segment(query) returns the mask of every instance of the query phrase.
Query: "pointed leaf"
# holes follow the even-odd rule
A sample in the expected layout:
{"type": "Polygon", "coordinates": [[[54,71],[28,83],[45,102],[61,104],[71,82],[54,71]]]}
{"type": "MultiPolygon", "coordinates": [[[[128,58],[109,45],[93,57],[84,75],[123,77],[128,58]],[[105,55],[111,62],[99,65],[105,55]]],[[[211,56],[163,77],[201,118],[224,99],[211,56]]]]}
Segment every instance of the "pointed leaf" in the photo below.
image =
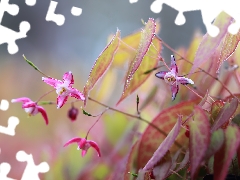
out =
{"type": "Polygon", "coordinates": [[[210,118],[210,120],[211,124],[215,124],[214,123],[217,118],[217,117],[219,114],[221,110],[224,106],[224,102],[222,100],[219,100],[215,101],[213,104],[212,102],[211,108],[210,115],[211,113],[210,118]]]}
{"type": "Polygon", "coordinates": [[[218,129],[219,128],[231,118],[235,112],[238,106],[238,100],[235,98],[233,98],[230,102],[226,102],[224,106],[219,113],[211,129],[212,132],[218,129]]]}
{"type": "Polygon", "coordinates": [[[84,92],[83,90],[86,100],[85,98],[84,104],[85,106],[88,96],[88,95],[91,90],[97,82],[104,74],[107,70],[111,64],[113,60],[115,54],[117,50],[119,45],[120,32],[121,31],[117,30],[116,34],[111,41],[106,47],[96,60],[94,65],[90,73],[89,77],[85,86],[84,87],[84,92]]]}
{"type": "Polygon", "coordinates": [[[222,13],[218,15],[213,24],[214,25],[218,27],[220,31],[217,37],[211,37],[208,33],[204,35],[203,39],[199,47],[195,56],[194,63],[190,72],[190,74],[196,71],[197,68],[201,66],[204,62],[208,61],[209,59],[215,51],[221,42],[223,38],[228,31],[228,27],[231,23],[233,18],[225,13],[226,12],[222,12],[222,13]]]}
{"type": "Polygon", "coordinates": [[[224,180],[228,172],[229,164],[230,166],[233,157],[236,152],[238,147],[240,143],[240,132],[237,126],[233,126],[229,125],[225,131],[225,140],[223,145],[219,151],[215,154],[214,159],[214,180],[224,180]]]}
{"type": "Polygon", "coordinates": [[[193,178],[196,177],[198,169],[201,164],[203,160],[209,144],[210,142],[210,124],[208,119],[205,113],[200,107],[196,106],[194,113],[194,117],[192,121],[191,120],[189,124],[190,138],[190,142],[189,146],[190,150],[190,155],[191,175],[191,179],[195,179],[193,178]]]}
{"type": "MultiPolygon", "coordinates": [[[[189,115],[190,115],[193,110],[195,105],[201,101],[199,100],[194,100],[190,101],[187,101],[173,106],[162,111],[152,120],[152,124],[153,124],[158,127],[161,131],[161,132],[157,131],[156,129],[149,125],[146,129],[142,135],[141,141],[139,146],[138,159],[138,169],[143,168],[145,165],[153,155],[153,154],[166,137],[168,133],[169,133],[176,123],[176,119],[178,118],[178,114],[179,114],[183,115],[183,119],[184,119],[189,115]]],[[[170,152],[174,154],[174,153],[178,151],[181,146],[184,146],[188,144],[188,138],[185,137],[185,130],[182,128],[177,139],[178,144],[174,144],[171,149],[170,152]]]]}
{"type": "Polygon", "coordinates": [[[225,37],[222,48],[221,47],[221,51],[218,63],[217,72],[219,72],[219,69],[223,62],[224,61],[226,61],[235,51],[237,47],[240,40],[240,31],[235,35],[234,35],[228,32],[225,37]]]}
{"type": "Polygon", "coordinates": [[[144,74],[145,71],[153,68],[157,66],[158,61],[157,59],[160,53],[162,48],[160,40],[156,38],[154,38],[148,52],[146,56],[145,55],[141,64],[138,69],[133,76],[133,78],[129,83],[127,87],[125,88],[123,93],[120,99],[117,104],[118,104],[128,96],[131,94],[139,87],[150,77],[151,73],[147,74],[144,74]]]}
{"type": "Polygon", "coordinates": [[[148,162],[143,169],[144,170],[149,170],[153,168],[157,163],[158,162],[160,161],[170,148],[174,142],[179,133],[181,125],[181,121],[182,119],[183,118],[179,117],[175,125],[168,135],[160,145],[158,148],[154,153],[152,157],[148,162]]]}
{"type": "MultiPolygon", "coordinates": [[[[134,58],[130,63],[126,77],[125,81],[123,94],[124,94],[126,89],[128,88],[129,84],[133,78],[134,73],[136,72],[148,50],[151,44],[156,31],[156,24],[154,20],[155,19],[150,18],[146,24],[144,29],[142,31],[141,36],[140,43],[138,47],[137,52],[134,58]]],[[[146,70],[145,68],[144,72],[142,72],[143,74],[146,70]]]]}
{"type": "Polygon", "coordinates": [[[176,170],[176,172],[177,172],[186,166],[189,161],[190,156],[189,153],[190,153],[188,148],[185,153],[184,159],[182,161],[176,170]]]}
{"type": "Polygon", "coordinates": [[[205,159],[208,159],[218,151],[222,146],[224,142],[224,133],[223,129],[218,129],[218,130],[213,132],[211,136],[210,144],[207,150],[206,154],[205,159]]]}

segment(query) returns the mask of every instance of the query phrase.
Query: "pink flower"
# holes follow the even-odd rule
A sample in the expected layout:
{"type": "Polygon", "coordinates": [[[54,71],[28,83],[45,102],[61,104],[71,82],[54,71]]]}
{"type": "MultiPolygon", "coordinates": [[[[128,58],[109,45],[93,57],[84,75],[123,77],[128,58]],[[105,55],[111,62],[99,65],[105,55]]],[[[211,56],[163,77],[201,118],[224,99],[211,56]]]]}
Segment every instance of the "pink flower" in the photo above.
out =
{"type": "Polygon", "coordinates": [[[172,96],[172,100],[175,100],[177,94],[179,90],[179,83],[185,85],[190,84],[194,84],[194,82],[190,79],[186,78],[182,76],[178,76],[178,67],[177,67],[175,59],[173,55],[171,55],[171,71],[161,71],[155,74],[155,76],[161,79],[165,80],[165,82],[171,85],[172,96]]]}
{"type": "Polygon", "coordinates": [[[82,157],[85,156],[85,155],[90,147],[93,147],[97,152],[99,157],[101,157],[101,155],[99,147],[94,141],[87,140],[84,138],[80,138],[77,137],[73,138],[66,143],[65,142],[64,147],[68,146],[69,144],[76,143],[78,144],[78,150],[81,149],[82,149],[82,157]]]}
{"type": "Polygon", "coordinates": [[[40,106],[38,106],[36,102],[34,102],[30,99],[26,97],[20,97],[22,98],[12,99],[11,102],[13,103],[18,102],[22,102],[22,107],[29,116],[33,116],[40,112],[42,115],[47,125],[48,123],[48,119],[47,114],[44,108],[40,106]]]}
{"type": "Polygon", "coordinates": [[[61,108],[66,102],[68,98],[68,96],[74,97],[83,101],[85,100],[85,98],[83,94],[79,91],[71,86],[75,83],[74,82],[73,76],[71,72],[66,72],[63,76],[63,81],[62,81],[55,79],[47,77],[42,77],[42,79],[43,81],[51,86],[53,86],[56,90],[57,95],[58,93],[57,102],[57,108],[61,108]]]}

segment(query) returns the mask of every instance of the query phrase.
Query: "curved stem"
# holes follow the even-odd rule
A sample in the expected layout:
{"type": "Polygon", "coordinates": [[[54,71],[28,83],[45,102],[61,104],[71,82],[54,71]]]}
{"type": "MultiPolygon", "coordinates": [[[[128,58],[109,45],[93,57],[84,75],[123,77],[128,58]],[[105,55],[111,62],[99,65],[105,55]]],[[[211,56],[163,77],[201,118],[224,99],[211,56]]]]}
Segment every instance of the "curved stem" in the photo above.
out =
{"type": "Polygon", "coordinates": [[[54,91],[55,89],[52,90],[42,95],[36,102],[37,103],[44,97],[54,91]]]}

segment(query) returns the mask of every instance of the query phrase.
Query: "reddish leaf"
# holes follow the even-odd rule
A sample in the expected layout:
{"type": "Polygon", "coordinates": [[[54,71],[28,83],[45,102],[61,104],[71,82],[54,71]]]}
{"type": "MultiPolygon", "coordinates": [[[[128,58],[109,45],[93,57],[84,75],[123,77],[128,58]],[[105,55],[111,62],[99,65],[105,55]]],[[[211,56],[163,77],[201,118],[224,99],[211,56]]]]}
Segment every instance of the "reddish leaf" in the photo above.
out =
{"type": "Polygon", "coordinates": [[[238,100],[235,98],[233,98],[230,102],[226,102],[224,106],[219,113],[211,129],[212,132],[216,130],[228,121],[232,117],[236,110],[238,106],[238,100]]]}
{"type": "Polygon", "coordinates": [[[185,153],[184,159],[182,161],[176,170],[176,172],[177,172],[186,166],[189,161],[190,156],[189,155],[189,149],[187,149],[185,153]]]}
{"type": "Polygon", "coordinates": [[[112,38],[111,42],[110,42],[99,56],[95,62],[95,63],[92,69],[91,70],[89,77],[85,86],[84,87],[84,92],[83,90],[86,100],[84,101],[84,105],[86,105],[87,98],[90,91],[101,77],[102,77],[107,70],[111,64],[113,60],[115,54],[117,50],[119,45],[120,32],[121,31],[117,30],[116,35],[112,38]]]}
{"type": "Polygon", "coordinates": [[[233,35],[229,33],[226,34],[221,51],[218,63],[217,72],[219,72],[219,69],[221,65],[223,62],[224,61],[225,61],[233,54],[237,47],[240,40],[240,31],[235,35],[233,35]]]}
{"type": "Polygon", "coordinates": [[[148,162],[143,169],[144,170],[149,170],[153,168],[164,156],[170,148],[174,142],[179,133],[181,125],[181,121],[182,119],[183,118],[179,117],[175,125],[168,135],[160,145],[156,151],[154,153],[152,157],[148,162]]]}
{"type": "Polygon", "coordinates": [[[151,74],[152,73],[144,74],[145,71],[156,67],[158,63],[158,60],[157,60],[162,48],[160,40],[156,38],[154,38],[152,42],[152,44],[149,49],[146,56],[145,55],[141,64],[138,69],[133,76],[133,78],[129,83],[127,87],[125,88],[123,93],[120,99],[117,104],[118,104],[128,96],[131,94],[147,80],[151,74]]]}
{"type": "MultiPolygon", "coordinates": [[[[136,72],[140,65],[143,59],[148,51],[151,44],[156,31],[156,24],[154,20],[155,19],[150,18],[146,24],[144,29],[142,30],[140,42],[138,47],[137,52],[134,58],[130,63],[126,77],[123,93],[123,95],[130,84],[130,83],[133,78],[134,73],[136,72]]],[[[144,69],[144,73],[146,70],[147,69],[144,69]]]]}
{"type": "Polygon", "coordinates": [[[134,169],[135,171],[134,165],[136,160],[137,154],[137,150],[139,146],[139,141],[135,142],[135,143],[131,149],[130,154],[129,154],[126,166],[126,169],[124,175],[124,180],[130,180],[132,179],[130,174],[129,173],[129,172],[133,172],[134,169]]]}
{"type": "MultiPolygon", "coordinates": [[[[166,109],[162,111],[153,119],[152,124],[163,130],[162,131],[161,133],[151,126],[149,125],[143,133],[139,147],[138,158],[138,169],[143,168],[145,165],[153,155],[153,154],[157,149],[162,142],[166,137],[176,123],[176,119],[178,118],[178,114],[182,114],[184,119],[185,118],[193,111],[194,106],[198,103],[199,103],[199,100],[193,100],[191,101],[187,101],[176,105],[166,109]]],[[[178,146],[184,146],[188,144],[188,138],[185,137],[185,130],[182,128],[177,139],[178,145],[174,144],[170,151],[170,152],[174,154],[180,147],[178,146]]]]}
{"type": "Polygon", "coordinates": [[[190,74],[196,71],[197,68],[201,66],[204,62],[208,61],[209,59],[213,54],[221,42],[223,38],[228,31],[228,27],[232,22],[232,17],[228,15],[224,12],[222,12],[215,20],[213,24],[218,27],[220,31],[217,37],[211,37],[208,33],[204,35],[203,39],[199,47],[195,56],[194,63],[191,70],[189,74],[190,74]]]}
{"type": "Polygon", "coordinates": [[[224,104],[225,103],[221,100],[217,100],[219,101],[214,101],[216,102],[212,103],[211,108],[210,115],[211,113],[210,117],[210,121],[212,125],[214,123],[216,119],[219,114],[220,110],[223,108],[224,104]]]}
{"type": "Polygon", "coordinates": [[[194,113],[194,117],[192,121],[191,120],[189,124],[190,134],[190,142],[189,146],[190,150],[190,155],[191,175],[191,179],[195,179],[193,178],[196,177],[198,169],[203,160],[209,144],[210,142],[210,124],[208,119],[205,113],[200,107],[196,106],[194,113]]]}
{"type": "Polygon", "coordinates": [[[205,159],[208,159],[218,151],[222,146],[224,142],[224,133],[223,129],[218,129],[218,130],[213,132],[211,136],[210,144],[207,150],[206,154],[205,159]]]}
{"type": "Polygon", "coordinates": [[[219,151],[215,154],[214,159],[214,180],[224,180],[227,174],[229,165],[231,164],[231,161],[234,155],[235,154],[240,142],[240,132],[237,126],[233,126],[229,125],[225,131],[225,140],[223,145],[219,151]]]}

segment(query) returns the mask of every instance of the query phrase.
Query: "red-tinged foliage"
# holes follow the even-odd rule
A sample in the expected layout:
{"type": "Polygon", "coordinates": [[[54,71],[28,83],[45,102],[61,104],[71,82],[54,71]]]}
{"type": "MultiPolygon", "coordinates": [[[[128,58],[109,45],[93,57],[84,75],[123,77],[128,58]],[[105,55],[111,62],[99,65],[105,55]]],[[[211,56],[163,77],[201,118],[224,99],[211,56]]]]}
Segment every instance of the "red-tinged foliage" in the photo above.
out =
{"type": "Polygon", "coordinates": [[[186,136],[188,139],[190,137],[189,126],[190,125],[186,125],[185,137],[186,136]]]}
{"type": "Polygon", "coordinates": [[[220,110],[222,109],[224,105],[224,101],[220,100],[215,101],[214,104],[213,102],[211,106],[210,117],[210,122],[212,126],[213,124],[214,123],[216,119],[219,114],[220,110]]]}
{"type": "Polygon", "coordinates": [[[155,68],[157,66],[158,60],[157,61],[159,54],[160,54],[162,49],[162,45],[159,39],[155,38],[152,41],[152,43],[147,53],[144,57],[141,64],[138,69],[133,76],[132,80],[131,80],[126,88],[123,93],[120,99],[117,104],[118,104],[128,96],[131,94],[147,80],[151,74],[152,73],[144,74],[147,70],[155,68]]]}
{"type": "Polygon", "coordinates": [[[238,106],[238,100],[236,98],[232,98],[230,102],[226,102],[224,105],[224,106],[219,113],[211,129],[212,132],[216,130],[226,123],[227,122],[228,122],[235,112],[238,106]]]}
{"type": "Polygon", "coordinates": [[[236,151],[239,146],[240,142],[240,137],[239,139],[240,133],[239,128],[236,126],[229,125],[225,131],[225,139],[224,143],[220,149],[220,150],[215,153],[214,158],[214,180],[224,180],[228,172],[229,164],[230,166],[233,157],[236,152],[236,151]]]}
{"type": "MultiPolygon", "coordinates": [[[[195,105],[199,103],[199,100],[191,100],[193,101],[188,101],[180,103],[164,110],[162,111],[153,119],[152,124],[153,124],[160,128],[164,130],[165,134],[161,133],[151,126],[148,126],[144,132],[141,139],[138,152],[138,159],[137,161],[138,169],[143,168],[148,161],[156,150],[166,137],[166,136],[171,130],[176,123],[179,114],[183,115],[183,118],[186,118],[193,110],[195,105]]],[[[170,151],[171,153],[175,153],[179,148],[179,146],[184,146],[188,144],[188,138],[186,138],[185,134],[185,130],[182,128],[177,139],[178,145],[174,144],[170,151]]]]}
{"type": "MultiPolygon", "coordinates": [[[[156,67],[156,62],[153,63],[153,67],[151,62],[148,58],[148,60],[144,60],[144,58],[149,49],[149,48],[152,43],[156,30],[156,24],[154,20],[155,19],[150,18],[146,24],[144,29],[142,30],[140,42],[135,56],[133,60],[132,59],[129,65],[128,72],[127,71],[124,87],[123,94],[124,96],[125,92],[128,88],[132,80],[135,73],[138,69],[143,60],[148,64],[150,64],[150,66],[146,67],[143,66],[144,68],[142,72],[143,74],[146,70],[150,70],[145,68],[156,67]]],[[[155,54],[160,52],[156,51],[155,49],[155,53],[154,52],[153,56],[155,60],[156,61],[158,57],[158,54],[155,54]]],[[[122,98],[121,98],[118,103],[120,102],[122,98]]],[[[144,81],[140,83],[142,84],[144,81]]]]}
{"type": "Polygon", "coordinates": [[[223,129],[219,129],[215,131],[214,131],[211,136],[210,144],[205,155],[205,159],[207,160],[213,155],[220,149],[224,142],[224,131],[223,129]]]}
{"type": "MultiPolygon", "coordinates": [[[[173,128],[172,129],[169,133],[168,135],[160,145],[157,150],[156,150],[151,158],[147,163],[143,169],[144,170],[149,170],[153,168],[164,156],[168,151],[173,144],[178,135],[179,134],[182,120],[182,118],[183,117],[179,116],[177,121],[173,128]]],[[[170,163],[169,167],[169,169],[171,165],[170,163]]]]}
{"type": "Polygon", "coordinates": [[[199,67],[207,61],[209,60],[209,59],[213,54],[221,42],[225,35],[228,31],[228,27],[232,22],[232,17],[228,15],[224,12],[222,12],[215,20],[213,24],[219,28],[220,30],[220,31],[217,37],[211,37],[208,33],[204,35],[203,39],[201,43],[198,48],[197,52],[195,56],[194,63],[191,69],[190,74],[192,73],[199,67]]]}
{"type": "Polygon", "coordinates": [[[90,74],[86,84],[84,87],[84,91],[83,92],[86,98],[84,102],[84,105],[86,105],[86,103],[89,93],[94,86],[97,82],[104,74],[107,70],[111,64],[113,60],[115,54],[118,48],[120,39],[120,32],[121,31],[117,30],[116,34],[112,39],[110,42],[99,56],[95,62],[95,63],[90,72],[90,74]]]}
{"type": "Polygon", "coordinates": [[[224,40],[221,50],[220,57],[218,63],[217,72],[219,72],[219,69],[224,61],[226,61],[235,51],[237,47],[240,40],[240,31],[235,35],[233,35],[229,33],[226,34],[224,40]]]}
{"type": "Polygon", "coordinates": [[[124,180],[130,180],[133,178],[131,177],[132,175],[128,173],[130,172],[134,172],[132,173],[136,172],[136,169],[134,169],[134,166],[136,162],[134,161],[136,161],[137,153],[138,153],[137,150],[139,146],[139,141],[135,142],[135,143],[131,149],[130,153],[129,151],[128,161],[127,159],[126,169],[124,175],[124,180]]]}
{"type": "Polygon", "coordinates": [[[191,175],[191,179],[195,179],[198,172],[199,167],[201,164],[203,160],[209,144],[210,142],[210,125],[209,120],[206,115],[205,113],[200,107],[196,106],[194,110],[194,115],[193,120],[189,122],[190,138],[190,142],[189,146],[190,150],[190,157],[191,175]]]}
{"type": "Polygon", "coordinates": [[[185,153],[184,159],[182,161],[175,171],[177,172],[183,168],[188,164],[190,158],[189,149],[187,149],[185,153]]]}

